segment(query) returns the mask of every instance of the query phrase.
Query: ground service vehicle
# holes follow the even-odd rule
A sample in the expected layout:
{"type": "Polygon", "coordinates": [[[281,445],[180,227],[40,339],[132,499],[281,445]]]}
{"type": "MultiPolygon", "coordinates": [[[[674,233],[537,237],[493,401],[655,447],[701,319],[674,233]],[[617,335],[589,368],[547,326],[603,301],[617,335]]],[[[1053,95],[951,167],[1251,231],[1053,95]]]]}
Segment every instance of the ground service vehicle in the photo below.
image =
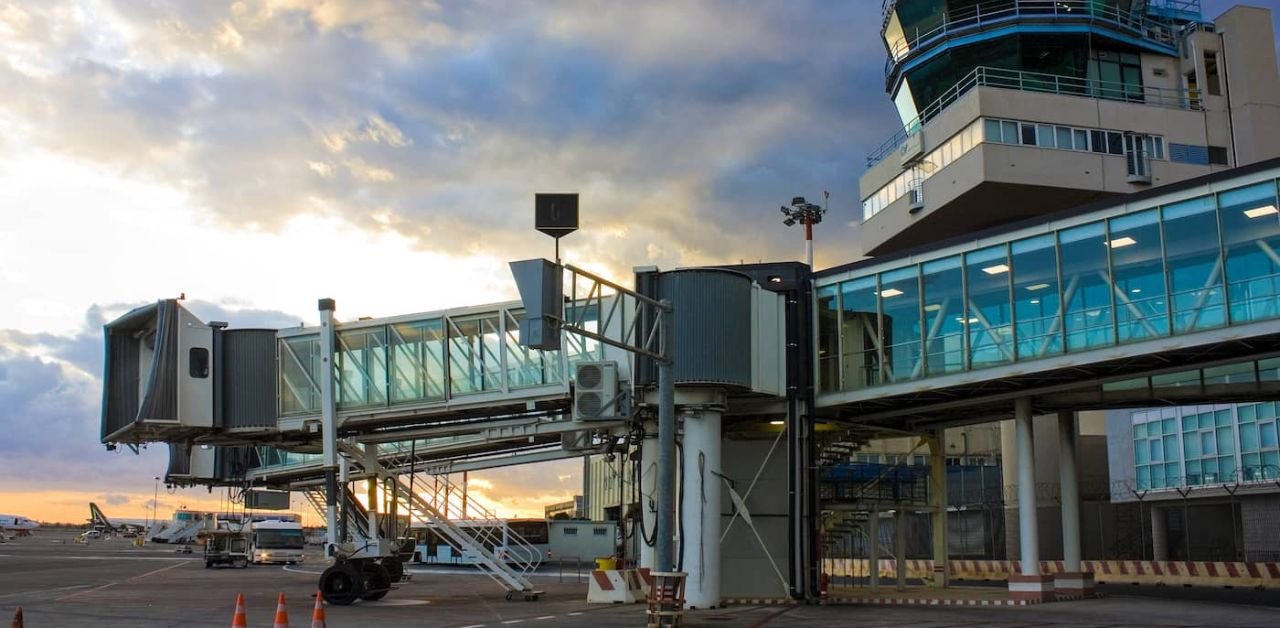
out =
{"type": "Polygon", "coordinates": [[[227,565],[237,568],[246,568],[249,563],[249,540],[247,535],[242,533],[219,530],[205,533],[202,537],[204,541],[204,553],[205,567],[210,568],[215,565],[227,565]]]}
{"type": "Polygon", "coordinates": [[[297,522],[268,520],[269,521],[254,521],[247,526],[250,542],[250,554],[252,562],[256,564],[272,563],[294,564],[304,560],[305,539],[301,524],[297,522]]]}

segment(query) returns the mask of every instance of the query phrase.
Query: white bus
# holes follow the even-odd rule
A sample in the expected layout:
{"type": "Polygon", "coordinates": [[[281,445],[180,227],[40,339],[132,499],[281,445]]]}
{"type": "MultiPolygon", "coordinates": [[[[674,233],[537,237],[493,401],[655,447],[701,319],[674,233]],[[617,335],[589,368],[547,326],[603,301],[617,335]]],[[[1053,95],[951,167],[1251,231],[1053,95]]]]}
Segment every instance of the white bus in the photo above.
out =
{"type": "Polygon", "coordinates": [[[304,560],[305,539],[301,523],[294,521],[254,521],[247,525],[250,536],[250,558],[254,564],[272,563],[295,564],[304,560]]]}
{"type": "MultiPolygon", "coordinates": [[[[547,520],[541,519],[510,519],[499,522],[472,520],[456,520],[452,522],[461,528],[487,550],[501,559],[512,563],[539,564],[547,553],[549,540],[547,520]]],[[[419,563],[460,564],[475,564],[480,561],[477,552],[468,548],[460,552],[454,549],[443,533],[439,532],[434,524],[414,523],[410,529],[415,545],[413,561],[419,563]]]]}

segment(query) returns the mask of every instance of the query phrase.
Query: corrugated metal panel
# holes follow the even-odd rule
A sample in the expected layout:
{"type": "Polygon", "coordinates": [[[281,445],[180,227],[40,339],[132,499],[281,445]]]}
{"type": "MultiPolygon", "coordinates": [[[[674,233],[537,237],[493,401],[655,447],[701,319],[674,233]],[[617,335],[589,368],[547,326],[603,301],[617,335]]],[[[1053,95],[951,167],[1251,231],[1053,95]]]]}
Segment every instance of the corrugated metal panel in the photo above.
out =
{"type": "Polygon", "coordinates": [[[190,475],[191,452],[191,446],[187,443],[169,443],[169,462],[166,474],[166,479],[170,476],[186,476],[190,475]]]}
{"type": "Polygon", "coordinates": [[[217,369],[223,379],[222,392],[222,415],[218,427],[229,428],[272,427],[276,426],[276,370],[275,357],[276,335],[274,330],[242,329],[223,331],[222,348],[222,363],[217,369]]]}
{"type": "Polygon", "coordinates": [[[675,358],[674,381],[677,385],[698,384],[729,385],[750,388],[752,383],[751,279],[740,273],[718,269],[688,269],[662,273],[659,278],[659,294],[673,303],[675,311],[675,358]]]}

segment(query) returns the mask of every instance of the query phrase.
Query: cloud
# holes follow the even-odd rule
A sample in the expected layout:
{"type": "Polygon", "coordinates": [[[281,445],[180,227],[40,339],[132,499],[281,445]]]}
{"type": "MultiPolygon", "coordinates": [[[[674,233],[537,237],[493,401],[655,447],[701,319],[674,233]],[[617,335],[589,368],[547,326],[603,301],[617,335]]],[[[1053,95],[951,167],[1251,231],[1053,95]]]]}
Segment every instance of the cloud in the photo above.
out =
{"type": "Polygon", "coordinates": [[[578,255],[622,272],[639,262],[679,265],[796,257],[795,238],[776,223],[773,206],[795,195],[833,191],[832,240],[848,238],[863,156],[894,119],[891,105],[880,95],[878,65],[864,62],[881,54],[872,7],[815,2],[763,3],[748,7],[728,2],[478,2],[474,3],[304,2],[266,0],[225,3],[105,3],[83,7],[51,2],[2,19],[15,36],[0,46],[0,81],[13,86],[0,114],[24,141],[104,164],[126,175],[178,183],[193,202],[227,225],[255,224],[277,230],[299,213],[330,213],[368,229],[391,228],[415,239],[422,248],[454,252],[542,254],[546,244],[528,228],[534,191],[579,190],[584,197],[583,233],[568,242],[578,255]],[[398,219],[389,225],[370,218],[380,212],[398,219]]]}

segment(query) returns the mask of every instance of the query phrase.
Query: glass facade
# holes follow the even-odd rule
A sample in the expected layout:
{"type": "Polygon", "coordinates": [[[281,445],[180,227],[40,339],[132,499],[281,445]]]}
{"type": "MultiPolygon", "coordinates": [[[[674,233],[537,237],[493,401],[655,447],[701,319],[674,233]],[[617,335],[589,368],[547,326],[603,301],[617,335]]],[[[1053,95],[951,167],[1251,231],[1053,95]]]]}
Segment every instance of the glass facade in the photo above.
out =
{"type": "MultiPolygon", "coordinates": [[[[402,322],[337,330],[334,359],[336,404],[340,410],[436,402],[473,394],[543,386],[562,382],[569,367],[578,361],[600,359],[604,353],[599,342],[568,333],[563,340],[568,364],[562,365],[561,351],[540,351],[521,346],[518,341],[519,321],[525,316],[522,309],[509,309],[456,317],[438,316],[402,322]]],[[[279,416],[314,415],[320,413],[320,342],[317,333],[278,338],[279,416]]],[[[568,306],[566,313],[588,329],[597,330],[599,306],[568,306]]]]}
{"type": "Polygon", "coordinates": [[[1136,487],[1139,491],[1280,479],[1280,443],[1277,439],[1277,416],[1280,406],[1276,401],[1241,405],[1209,405],[1141,410],[1132,413],[1133,447],[1136,487]]]}
{"type": "Polygon", "coordinates": [[[1244,186],[1219,185],[1216,193],[1159,206],[1131,207],[1127,213],[1074,224],[1030,237],[995,244],[988,238],[982,248],[933,258],[920,254],[901,266],[882,265],[878,272],[819,280],[820,380],[824,392],[851,390],[1181,334],[1228,325],[1280,318],[1280,213],[1277,209],[1277,181],[1273,179],[1244,186]]]}

